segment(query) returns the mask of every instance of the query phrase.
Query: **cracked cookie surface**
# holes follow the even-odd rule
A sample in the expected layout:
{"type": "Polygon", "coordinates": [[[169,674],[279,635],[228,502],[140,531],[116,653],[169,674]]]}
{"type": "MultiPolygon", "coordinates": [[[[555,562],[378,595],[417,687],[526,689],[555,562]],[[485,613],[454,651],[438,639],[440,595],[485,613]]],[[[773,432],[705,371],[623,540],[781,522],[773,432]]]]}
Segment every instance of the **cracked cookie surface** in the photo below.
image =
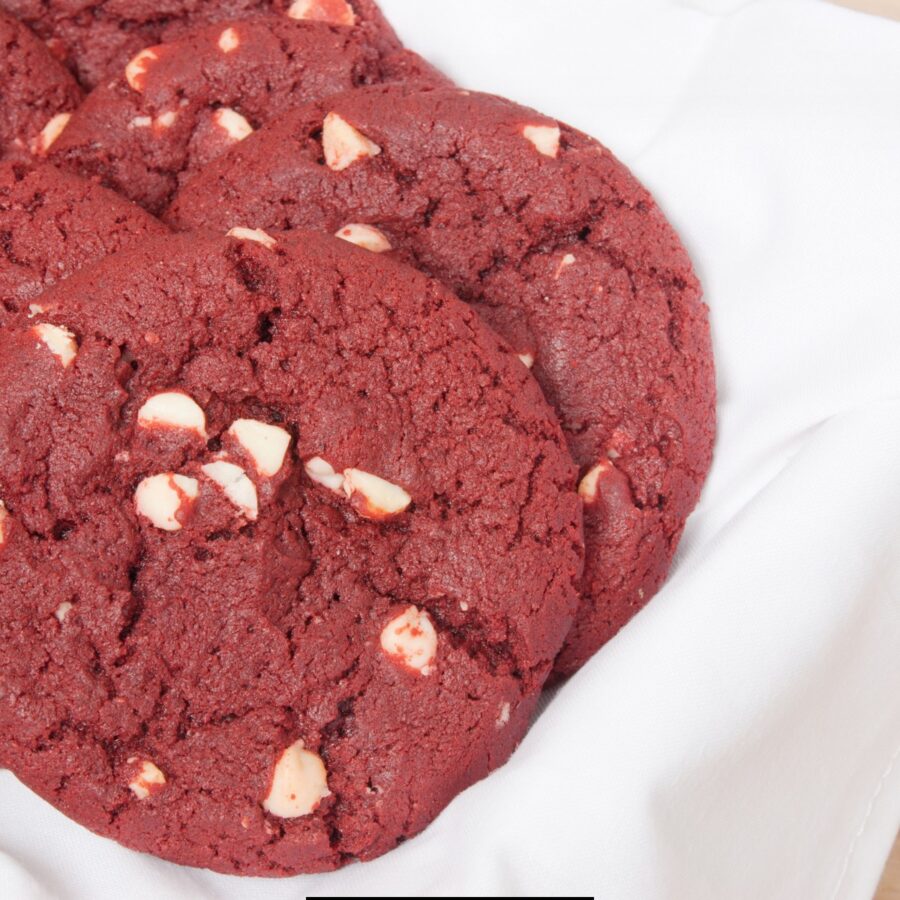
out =
{"type": "Polygon", "coordinates": [[[324,22],[354,28],[361,40],[387,55],[396,54],[396,65],[402,68],[410,63],[395,33],[373,0],[221,0],[215,3],[198,3],[193,0],[132,0],[126,4],[116,0],[0,0],[0,6],[29,26],[75,74],[82,85],[89,89],[118,74],[135,54],[146,47],[165,41],[177,40],[189,29],[226,20],[262,18],[273,16],[324,22]]]}
{"type": "Polygon", "coordinates": [[[148,236],[167,233],[167,227],[131,202],[93,182],[62,171],[47,163],[8,161],[0,164],[0,325],[12,313],[28,307],[43,290],[88,264],[139,242],[148,236]]]}
{"type": "Polygon", "coordinates": [[[82,93],[71,74],[53,58],[45,45],[22,23],[0,11],[0,157],[27,158],[34,152],[43,153],[65,125],[68,115],[81,101],[82,93]]]}
{"type": "Polygon", "coordinates": [[[102,834],[177,862],[242,874],[278,875],[325,870],[380,854],[424,828],[455,794],[505,761],[525,731],[539,691],[573,617],[582,553],[579,502],[572,489],[574,468],[556,418],[518,357],[445,288],[391,259],[318,234],[272,234],[244,227],[229,237],[158,236],[79,272],[44,293],[40,316],[16,315],[0,335],[0,612],[3,646],[15,651],[0,655],[0,762],[65,813],[102,834]]]}
{"type": "Polygon", "coordinates": [[[500,98],[451,89],[423,91],[403,85],[365,88],[287,114],[186,184],[169,210],[168,219],[178,228],[253,223],[260,227],[314,227],[391,252],[451,287],[508,340],[534,374],[560,417],[579,470],[579,491],[585,504],[586,558],[582,606],[556,669],[563,675],[574,671],[648,601],[665,577],[687,517],[697,501],[710,464],[715,428],[715,384],[707,312],[688,255],[651,196],[607,149],[594,140],[550,118],[500,98]]]}
{"type": "Polygon", "coordinates": [[[265,123],[274,120],[293,106],[351,88],[391,79],[395,73],[383,54],[360,38],[356,28],[332,26],[318,21],[297,22],[286,17],[269,16],[251,21],[230,21],[191,30],[176,41],[142,49],[107,82],[93,90],[52,147],[51,160],[83,175],[98,176],[103,182],[156,214],[168,203],[180,183],[213,159],[229,151],[265,123]]]}

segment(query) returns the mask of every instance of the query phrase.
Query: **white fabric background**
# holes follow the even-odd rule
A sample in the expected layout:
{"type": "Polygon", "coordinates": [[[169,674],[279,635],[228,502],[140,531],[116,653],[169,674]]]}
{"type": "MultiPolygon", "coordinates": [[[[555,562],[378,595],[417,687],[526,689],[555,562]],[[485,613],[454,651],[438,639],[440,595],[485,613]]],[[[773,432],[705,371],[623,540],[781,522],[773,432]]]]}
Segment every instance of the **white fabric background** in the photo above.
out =
{"type": "Polygon", "coordinates": [[[806,0],[383,0],[403,37],[467,86],[504,93],[597,134],[646,180],[685,237],[706,285],[718,354],[721,430],[714,471],[685,538],[672,579],[654,603],[554,698],[510,764],[458,799],[424,835],[374,863],[326,876],[272,882],[241,880],[187,870],[127,851],[72,824],[3,773],[0,777],[0,892],[5,897],[137,898],[202,897],[282,900],[311,894],[588,893],[605,898],[869,900],[900,819],[900,147],[900,25],[806,0]]]}

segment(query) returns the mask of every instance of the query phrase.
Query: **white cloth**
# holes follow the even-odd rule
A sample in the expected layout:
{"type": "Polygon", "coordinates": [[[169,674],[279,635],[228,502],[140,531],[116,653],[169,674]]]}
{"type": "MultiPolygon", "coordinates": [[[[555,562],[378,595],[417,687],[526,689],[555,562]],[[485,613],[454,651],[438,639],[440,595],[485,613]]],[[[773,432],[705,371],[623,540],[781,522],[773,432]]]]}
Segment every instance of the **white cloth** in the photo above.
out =
{"type": "Polygon", "coordinates": [[[653,603],[552,700],[509,765],[459,797],[426,833],[378,861],[329,875],[274,882],[235,879],[177,867],[121,848],[72,824],[4,773],[0,778],[0,892],[4,897],[129,898],[202,897],[283,900],[311,894],[595,894],[600,897],[672,900],[869,900],[900,820],[900,146],[900,25],[811,0],[384,0],[383,6],[407,41],[469,87],[505,93],[599,135],[648,184],[682,233],[696,261],[711,307],[719,373],[721,426],[714,470],[685,537],[671,580],[653,603]]]}

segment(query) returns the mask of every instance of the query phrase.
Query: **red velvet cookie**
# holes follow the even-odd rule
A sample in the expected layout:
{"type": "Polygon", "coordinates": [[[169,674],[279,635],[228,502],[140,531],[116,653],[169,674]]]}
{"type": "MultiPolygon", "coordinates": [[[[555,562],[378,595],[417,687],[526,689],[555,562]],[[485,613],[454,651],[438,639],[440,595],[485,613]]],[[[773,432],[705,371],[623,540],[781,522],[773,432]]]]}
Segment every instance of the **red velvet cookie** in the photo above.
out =
{"type": "Polygon", "coordinates": [[[53,146],[51,159],[82,174],[102,177],[104,182],[154,213],[166,207],[179,182],[293,106],[388,77],[380,53],[357,37],[355,30],[314,22],[298,23],[286,17],[271,16],[254,21],[230,22],[197,29],[176,42],[141,50],[114,79],[91,93],[53,146]]]}
{"type": "Polygon", "coordinates": [[[559,414],[581,474],[579,488],[585,502],[587,556],[582,605],[557,669],[571,673],[645,604],[664,579],[686,519],[697,500],[711,460],[715,423],[715,384],[707,312],[688,255],[651,197],[613,155],[596,141],[545,116],[496,97],[448,89],[425,92],[402,86],[385,86],[348,93],[293,112],[259,132],[183,187],[168,215],[177,227],[314,227],[396,253],[470,301],[521,354],[559,414]]]}
{"type": "Polygon", "coordinates": [[[0,325],[9,314],[27,306],[47,287],[69,276],[79,269],[108,255],[143,241],[147,236],[167,233],[167,227],[130,201],[92,182],[61,171],[47,163],[7,162],[0,165],[0,325]]]}
{"type": "Polygon", "coordinates": [[[277,875],[324,870],[379,855],[424,828],[455,794],[505,761],[521,737],[575,611],[581,558],[580,511],[564,437],[540,390],[512,351],[446,289],[396,262],[325,236],[239,230],[232,237],[167,236],[108,258],[45,292],[40,316],[17,315],[0,333],[0,647],[0,762],[66,814],[103,835],[174,861],[231,873],[277,875]]]}
{"type": "Polygon", "coordinates": [[[192,0],[9,0],[0,0],[0,6],[30,26],[75,73],[83,86],[92,88],[111,77],[116,77],[132,57],[144,48],[166,41],[177,40],[188,29],[225,20],[247,19],[275,14],[299,21],[312,20],[354,28],[361,40],[387,54],[398,53],[398,65],[403,63],[402,45],[373,0],[224,0],[197,3],[192,0]]]}
{"type": "Polygon", "coordinates": [[[0,12],[0,157],[27,157],[33,152],[44,153],[65,124],[69,114],[81,102],[82,94],[71,74],[51,56],[47,48],[27,27],[10,16],[0,12]]]}

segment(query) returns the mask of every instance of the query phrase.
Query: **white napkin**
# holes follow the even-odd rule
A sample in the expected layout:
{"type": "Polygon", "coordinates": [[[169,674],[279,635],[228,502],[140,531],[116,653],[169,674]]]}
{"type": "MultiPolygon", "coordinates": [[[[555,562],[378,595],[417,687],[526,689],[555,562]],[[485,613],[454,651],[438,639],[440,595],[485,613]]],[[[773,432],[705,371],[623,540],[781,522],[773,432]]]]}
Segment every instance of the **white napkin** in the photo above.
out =
{"type": "Polygon", "coordinates": [[[681,231],[707,288],[718,357],[721,429],[714,470],[685,538],[671,580],[653,603],[554,698],[509,765],[456,800],[427,832],[380,860],[329,875],[276,882],[237,879],[184,869],[127,851],[72,824],[5,773],[0,777],[0,892],[5,897],[137,898],[204,897],[273,900],[323,894],[593,894],[605,898],[870,900],[900,816],[900,25],[809,0],[384,0],[384,8],[406,40],[468,86],[507,94],[599,135],[649,185],[681,231]]]}

